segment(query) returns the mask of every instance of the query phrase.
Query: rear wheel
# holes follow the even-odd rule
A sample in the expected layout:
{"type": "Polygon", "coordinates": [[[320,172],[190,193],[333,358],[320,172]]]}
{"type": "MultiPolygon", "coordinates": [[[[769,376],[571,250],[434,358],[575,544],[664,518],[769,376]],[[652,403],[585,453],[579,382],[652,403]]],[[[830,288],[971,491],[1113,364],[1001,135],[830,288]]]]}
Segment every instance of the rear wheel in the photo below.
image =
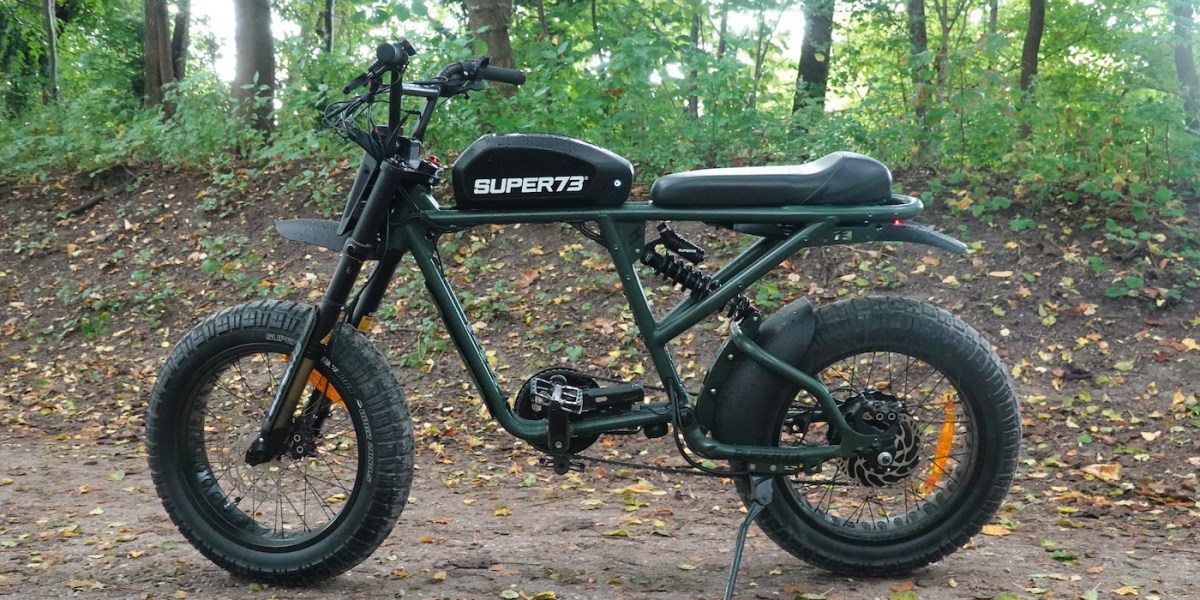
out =
{"type": "MultiPolygon", "coordinates": [[[[1019,414],[1013,388],[999,359],[978,333],[946,312],[918,302],[893,298],[861,298],[824,306],[816,312],[816,334],[797,366],[818,378],[830,390],[850,425],[863,433],[889,432],[885,446],[865,456],[829,460],[813,473],[777,479],[775,499],[756,521],[769,537],[792,554],[822,568],[842,573],[876,576],[900,574],[934,562],[966,543],[996,513],[1014,477],[1020,434],[1019,414]]],[[[763,377],[755,389],[742,390],[737,401],[721,404],[713,433],[725,443],[786,446],[822,446],[839,442],[811,395],[777,379],[763,377]]],[[[754,497],[748,479],[737,482],[745,503],[754,497]]]]}
{"type": "Polygon", "coordinates": [[[258,433],[311,307],[281,302],[256,302],[225,310],[196,327],[177,345],[161,371],[150,400],[146,424],[151,475],[168,514],[191,543],[208,558],[234,574],[283,585],[305,585],[332,577],[360,563],[388,536],[407,500],[413,470],[413,442],[410,418],[399,387],[386,362],[357,331],[344,324],[337,329],[326,354],[317,363],[292,420],[287,451],[275,459],[255,466],[246,462],[246,451],[258,433]]]}

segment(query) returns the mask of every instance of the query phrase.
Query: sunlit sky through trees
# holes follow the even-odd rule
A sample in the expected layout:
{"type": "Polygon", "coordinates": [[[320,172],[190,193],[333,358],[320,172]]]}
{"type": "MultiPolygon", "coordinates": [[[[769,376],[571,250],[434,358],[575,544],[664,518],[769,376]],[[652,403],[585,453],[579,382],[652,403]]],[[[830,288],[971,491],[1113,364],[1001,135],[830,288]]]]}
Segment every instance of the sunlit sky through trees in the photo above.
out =
{"type": "MultiPolygon", "coordinates": [[[[235,71],[234,33],[235,28],[233,0],[205,0],[191,4],[193,26],[200,35],[211,34],[217,46],[216,53],[211,64],[205,67],[214,69],[221,80],[232,81],[235,71]]],[[[804,23],[803,15],[798,7],[779,14],[777,30],[788,54],[798,59],[804,23]]],[[[754,14],[730,13],[730,31],[744,32],[756,27],[754,14]]],[[[276,39],[286,34],[296,33],[299,29],[298,24],[282,20],[276,12],[272,25],[276,39]]],[[[372,42],[392,37],[403,37],[404,32],[381,32],[379,40],[363,41],[368,48],[372,42]]]]}

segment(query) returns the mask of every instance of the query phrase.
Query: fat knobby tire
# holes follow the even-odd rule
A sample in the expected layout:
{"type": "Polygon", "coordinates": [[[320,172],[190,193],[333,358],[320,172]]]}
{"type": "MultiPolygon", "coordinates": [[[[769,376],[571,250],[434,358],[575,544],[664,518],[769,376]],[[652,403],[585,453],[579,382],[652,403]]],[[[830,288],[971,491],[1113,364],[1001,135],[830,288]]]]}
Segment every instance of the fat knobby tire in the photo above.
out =
{"type": "Polygon", "coordinates": [[[197,449],[197,422],[203,423],[205,415],[195,406],[205,377],[231,356],[257,352],[287,356],[303,330],[311,307],[281,301],[258,301],[226,309],[203,322],[178,343],[161,370],[149,402],[146,431],[150,470],[158,493],[168,514],[191,544],[212,561],[235,575],[279,585],[307,585],[329,579],[355,566],[371,554],[390,533],[407,501],[413,470],[413,436],[410,416],[399,385],[387,363],[362,335],[346,324],[339,324],[320,366],[340,392],[356,437],[357,459],[356,480],[337,517],[314,534],[293,539],[269,530],[213,499],[212,482],[201,483],[202,472],[214,481],[204,448],[197,449]]]}
{"type": "MultiPolygon", "coordinates": [[[[965,544],[993,517],[1005,498],[1016,469],[1021,431],[1018,406],[1012,383],[996,353],[976,331],[944,310],[917,301],[890,297],[864,297],[827,304],[816,311],[815,335],[796,367],[812,375],[844,356],[867,352],[896,352],[919,358],[947,377],[975,417],[977,461],[970,468],[949,505],[914,530],[868,539],[843,534],[819,519],[784,476],[777,479],[775,499],[756,520],[767,536],[791,554],[811,564],[833,572],[859,576],[889,576],[903,574],[943,558],[965,544]]],[[[798,391],[794,386],[764,373],[750,389],[739,390],[718,407],[713,429],[714,436],[724,443],[778,445],[785,411],[798,391]]],[[[748,478],[738,480],[738,490],[747,505],[754,499],[748,478]]]]}

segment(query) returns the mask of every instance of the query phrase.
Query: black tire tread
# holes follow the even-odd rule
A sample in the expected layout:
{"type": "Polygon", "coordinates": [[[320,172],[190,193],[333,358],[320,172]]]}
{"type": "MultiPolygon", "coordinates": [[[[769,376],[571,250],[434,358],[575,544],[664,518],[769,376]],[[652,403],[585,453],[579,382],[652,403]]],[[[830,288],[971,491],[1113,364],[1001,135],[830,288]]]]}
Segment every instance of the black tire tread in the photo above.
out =
{"type": "Polygon", "coordinates": [[[176,346],[161,370],[148,407],[146,433],[151,474],[168,515],[191,544],[206,557],[235,575],[274,584],[292,586],[310,585],[339,575],[366,559],[389,535],[404,507],[411,487],[413,459],[413,433],[410,415],[399,384],[386,361],[364,336],[346,324],[340,324],[329,350],[330,359],[356,387],[372,437],[378,482],[363,518],[356,523],[346,523],[354,529],[341,546],[330,550],[322,559],[301,564],[267,565],[251,553],[240,555],[223,551],[200,534],[168,491],[168,483],[178,466],[172,463],[164,447],[175,432],[169,431],[172,398],[165,396],[164,391],[173,377],[182,376],[190,364],[197,362],[196,353],[221,347],[222,338],[255,329],[269,329],[299,336],[312,307],[290,302],[263,300],[227,308],[209,318],[186,335],[176,346]]]}
{"type": "MultiPolygon", "coordinates": [[[[885,577],[904,574],[942,559],[967,543],[996,514],[1013,481],[1020,442],[1021,428],[1015,390],[999,357],[978,332],[946,311],[928,304],[903,298],[875,296],[850,299],[822,306],[816,313],[816,334],[798,367],[812,374],[829,348],[871,348],[882,342],[919,340],[926,347],[938,341],[947,342],[939,351],[952,353],[961,374],[969,374],[970,381],[955,382],[982,400],[977,425],[980,437],[987,437],[990,471],[979,475],[987,480],[986,487],[971,490],[952,514],[930,531],[902,544],[859,546],[839,541],[810,528],[797,532],[791,509],[779,501],[779,486],[791,485],[783,480],[778,481],[776,500],[755,520],[764,533],[786,551],[811,564],[836,573],[885,577]]],[[[745,393],[745,398],[765,398],[756,404],[726,402],[718,411],[718,440],[735,443],[762,443],[762,428],[753,426],[762,419],[775,423],[793,395],[782,398],[775,390],[745,393]]],[[[747,506],[754,499],[748,478],[736,480],[739,492],[747,506]]]]}

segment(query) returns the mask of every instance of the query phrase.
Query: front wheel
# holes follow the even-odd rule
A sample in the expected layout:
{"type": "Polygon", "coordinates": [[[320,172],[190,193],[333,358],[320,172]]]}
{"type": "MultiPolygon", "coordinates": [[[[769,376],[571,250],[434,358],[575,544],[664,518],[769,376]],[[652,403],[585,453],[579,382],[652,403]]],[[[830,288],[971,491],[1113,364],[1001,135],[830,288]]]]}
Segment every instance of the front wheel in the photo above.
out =
{"type": "MultiPolygon", "coordinates": [[[[865,433],[889,432],[884,447],[866,455],[829,460],[813,473],[777,478],[775,500],[757,517],[758,526],[777,544],[802,560],[834,572],[864,576],[899,575],[941,559],[969,541],[998,510],[1014,478],[1020,437],[1019,413],[1013,387],[1000,360],[978,333],[946,312],[923,303],[897,298],[867,297],[822,306],[816,313],[815,337],[796,366],[821,380],[833,395],[850,425],[865,433]]],[[[816,446],[837,444],[840,435],[831,429],[811,395],[768,375],[758,378],[754,389],[738,390],[736,401],[723,402],[714,421],[714,436],[726,443],[779,446],[816,446]]],[[[754,499],[748,478],[737,481],[739,491],[747,505],[754,499]]]]}
{"type": "Polygon", "coordinates": [[[175,347],[160,373],[149,402],[146,433],[151,474],[165,509],[185,537],[206,557],[236,575],[282,585],[305,585],[333,577],[361,562],[388,536],[407,500],[413,472],[413,440],[411,420],[399,386],[386,362],[361,334],[343,323],[336,329],[324,357],[318,360],[290,426],[288,449],[272,461],[249,465],[245,453],[258,432],[311,309],[297,304],[271,301],[250,303],[221,311],[194,329],[175,347]]]}

